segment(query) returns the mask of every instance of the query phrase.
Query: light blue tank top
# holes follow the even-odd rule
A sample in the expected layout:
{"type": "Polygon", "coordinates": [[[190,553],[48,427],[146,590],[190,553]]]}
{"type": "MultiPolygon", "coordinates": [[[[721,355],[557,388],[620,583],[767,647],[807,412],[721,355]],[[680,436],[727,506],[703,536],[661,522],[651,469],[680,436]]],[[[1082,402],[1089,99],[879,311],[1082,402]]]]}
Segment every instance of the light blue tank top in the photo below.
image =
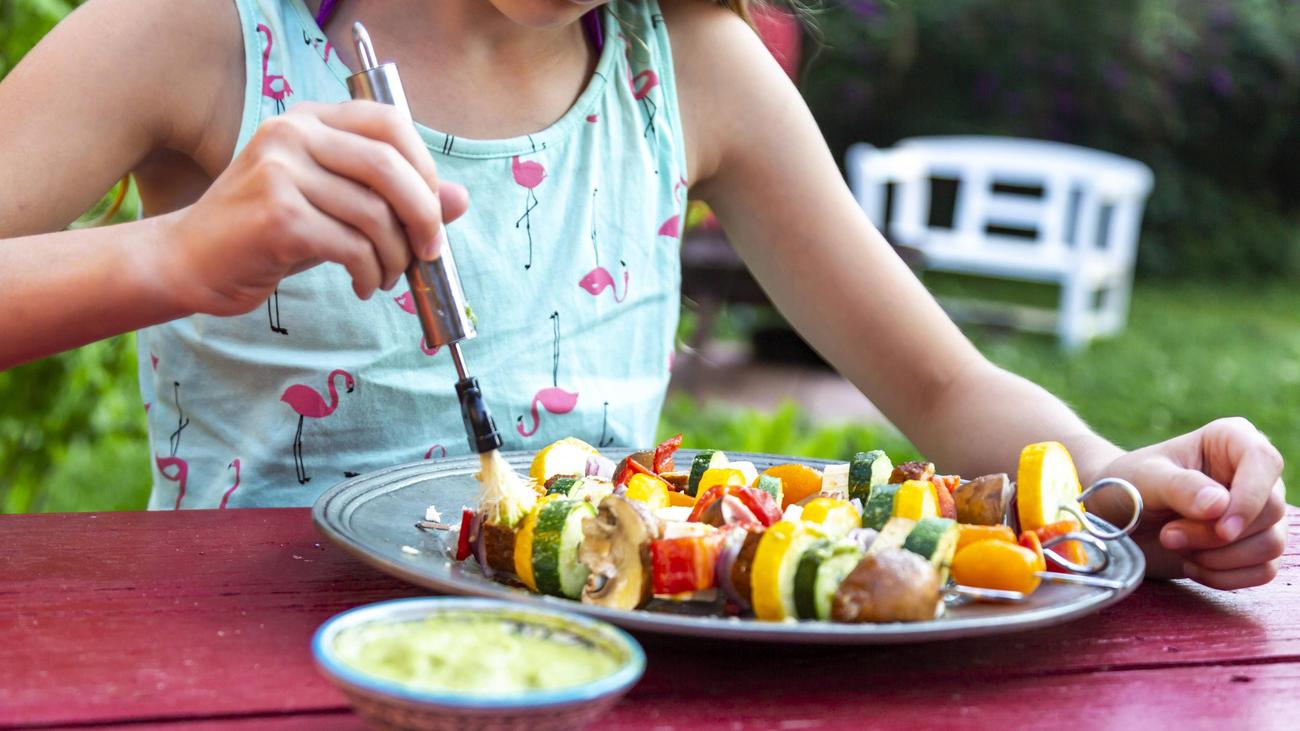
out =
{"type": "MultiPolygon", "coordinates": [[[[671,366],[679,306],[679,236],[686,172],[669,42],[657,4],[651,0],[615,0],[602,11],[607,36],[594,75],[574,106],[555,125],[530,135],[506,140],[469,139],[418,127],[444,178],[465,184],[471,192],[471,210],[446,230],[480,334],[462,347],[509,449],[535,449],[563,436],[575,435],[599,446],[651,445],[671,366]]],[[[469,453],[453,384],[457,376],[447,353],[426,348],[404,283],[367,301],[356,299],[344,268],[330,263],[285,279],[264,307],[238,317],[193,316],[140,331],[140,378],[153,454],[152,509],[306,505],[344,477],[402,463],[469,453]]],[[[349,98],[344,79],[350,74],[301,0],[236,0],[246,49],[247,85],[236,152],[241,151],[262,121],[301,101],[343,102],[349,98]]]]}

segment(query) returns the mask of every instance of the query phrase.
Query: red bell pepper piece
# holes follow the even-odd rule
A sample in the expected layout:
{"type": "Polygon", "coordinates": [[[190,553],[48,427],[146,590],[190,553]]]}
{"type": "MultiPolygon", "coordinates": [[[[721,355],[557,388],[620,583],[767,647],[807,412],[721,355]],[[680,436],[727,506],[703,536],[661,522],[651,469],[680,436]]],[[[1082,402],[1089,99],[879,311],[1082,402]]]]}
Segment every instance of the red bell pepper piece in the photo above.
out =
{"type": "Polygon", "coordinates": [[[697,498],[696,502],[688,518],[688,522],[699,522],[700,517],[703,513],[710,505],[729,493],[729,486],[717,485],[710,488],[697,498]]]}
{"type": "Polygon", "coordinates": [[[682,434],[679,433],[660,444],[655,449],[652,462],[654,472],[659,473],[673,470],[673,455],[679,449],[682,442],[682,434]]]}
{"type": "Polygon", "coordinates": [[[764,527],[769,527],[782,519],[782,513],[771,494],[761,489],[750,487],[743,487],[736,490],[735,495],[754,515],[764,527]]]}
{"type": "Polygon", "coordinates": [[[955,500],[953,496],[954,483],[959,484],[960,478],[951,476],[935,476],[930,479],[936,488],[936,495],[940,514],[942,518],[956,519],[956,513],[955,500]]]}
{"type": "Polygon", "coordinates": [[[457,561],[462,561],[468,558],[472,554],[471,543],[472,537],[470,535],[475,515],[474,511],[468,508],[464,508],[462,518],[455,557],[457,561]]]}
{"type": "MultiPolygon", "coordinates": [[[[1041,543],[1046,543],[1049,539],[1061,536],[1082,529],[1076,520],[1071,518],[1049,524],[1033,531],[1041,543]]],[[[1072,540],[1056,544],[1051,549],[1070,561],[1080,564],[1086,564],[1088,560],[1087,554],[1081,542],[1072,540]]],[[[1052,571],[1068,573],[1068,569],[1055,563],[1049,559],[1047,568],[1052,571]]]]}
{"type": "Polygon", "coordinates": [[[625,459],[624,468],[619,474],[618,478],[614,483],[616,487],[626,486],[632,475],[638,473],[645,474],[659,479],[657,474],[649,470],[629,456],[625,459]]]}
{"type": "Polygon", "coordinates": [[[708,536],[659,539],[651,542],[653,592],[656,594],[673,595],[695,592],[715,586],[715,564],[722,545],[721,535],[713,534],[708,536]]]}

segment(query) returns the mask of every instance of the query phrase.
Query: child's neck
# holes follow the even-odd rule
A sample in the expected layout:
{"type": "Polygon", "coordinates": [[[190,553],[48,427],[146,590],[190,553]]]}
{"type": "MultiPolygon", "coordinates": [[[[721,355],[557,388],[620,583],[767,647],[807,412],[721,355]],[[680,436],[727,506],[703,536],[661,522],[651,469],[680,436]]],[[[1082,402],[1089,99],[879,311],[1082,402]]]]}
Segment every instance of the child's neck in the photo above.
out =
{"type": "Polygon", "coordinates": [[[393,60],[400,66],[414,115],[422,123],[459,136],[474,138],[512,137],[544,129],[565,113],[588,83],[596,62],[596,54],[589,46],[578,21],[551,30],[524,27],[498,12],[487,0],[394,0],[378,3],[351,1],[342,3],[326,30],[344,62],[356,68],[349,31],[353,20],[365,21],[382,60],[393,60]]]}

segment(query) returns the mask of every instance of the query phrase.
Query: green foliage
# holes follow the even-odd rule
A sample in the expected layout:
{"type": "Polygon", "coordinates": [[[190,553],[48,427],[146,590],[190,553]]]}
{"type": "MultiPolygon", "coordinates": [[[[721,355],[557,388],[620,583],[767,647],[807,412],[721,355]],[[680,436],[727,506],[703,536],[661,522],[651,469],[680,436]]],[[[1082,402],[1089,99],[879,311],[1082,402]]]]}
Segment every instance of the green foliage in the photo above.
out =
{"type": "Polygon", "coordinates": [[[754,452],[849,460],[855,452],[879,448],[886,450],[895,462],[917,458],[916,450],[894,429],[877,425],[815,426],[796,404],[788,401],[772,413],[748,409],[738,409],[698,403],[686,395],[674,394],[666,404],[659,424],[659,438],[663,439],[682,432],[684,446],[692,448],[716,448],[734,452],[754,452]]]}
{"type": "Polygon", "coordinates": [[[1300,4],[1267,0],[1127,0],[1008,3],[998,0],[856,0],[835,4],[817,21],[828,45],[804,75],[803,89],[837,156],[857,140],[885,146],[903,137],[936,134],[994,134],[1054,139],[1117,152],[1144,161],[1155,170],[1156,183],[1145,219],[1138,266],[1144,274],[1213,277],[1287,276],[1300,273],[1300,130],[1295,123],[1300,101],[1300,4]]]}
{"type": "Polygon", "coordinates": [[[0,4],[0,79],[58,22],[84,0],[3,0],[0,4]]]}

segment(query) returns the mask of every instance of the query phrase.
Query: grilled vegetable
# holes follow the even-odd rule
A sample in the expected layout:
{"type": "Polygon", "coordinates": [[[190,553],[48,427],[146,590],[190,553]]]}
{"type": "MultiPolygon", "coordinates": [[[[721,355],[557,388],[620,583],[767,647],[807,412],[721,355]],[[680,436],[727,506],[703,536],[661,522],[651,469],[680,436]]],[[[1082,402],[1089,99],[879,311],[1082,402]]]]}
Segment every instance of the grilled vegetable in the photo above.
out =
{"type": "Polygon", "coordinates": [[[652,511],[669,506],[668,488],[666,483],[655,476],[639,473],[632,475],[628,482],[625,496],[631,499],[640,501],[646,504],[652,511]]]}
{"type": "Polygon", "coordinates": [[[483,542],[481,552],[491,570],[500,572],[515,573],[514,555],[517,532],[496,524],[485,523],[481,527],[479,540],[483,542]]]}
{"type": "Polygon", "coordinates": [[[907,538],[916,526],[917,522],[909,519],[901,518],[890,518],[868,549],[868,555],[872,555],[891,549],[902,548],[907,538]]]}
{"type": "Polygon", "coordinates": [[[654,594],[672,596],[686,595],[715,587],[715,568],[717,556],[722,546],[722,534],[713,531],[707,535],[657,539],[651,542],[652,570],[654,594]]]}
{"type": "Polygon", "coordinates": [[[959,530],[956,522],[950,519],[935,517],[930,517],[920,520],[904,541],[903,548],[930,561],[936,572],[941,586],[946,583],[959,537],[959,530]]]}
{"type": "Polygon", "coordinates": [[[751,571],[751,601],[755,615],[761,620],[778,621],[796,616],[794,601],[794,580],[799,559],[812,543],[824,537],[820,532],[806,524],[781,521],[766,530],[756,551],[751,571]]]}
{"type": "Polygon", "coordinates": [[[463,508],[462,517],[455,556],[455,560],[462,561],[468,558],[473,553],[471,543],[478,538],[473,535],[476,521],[476,512],[468,508],[463,508]]]}
{"type": "Polygon", "coordinates": [[[787,507],[819,492],[822,485],[822,473],[816,469],[799,463],[788,463],[774,466],[764,470],[762,474],[778,478],[782,481],[783,494],[782,509],[787,507]]]}
{"type": "Polygon", "coordinates": [[[895,498],[901,485],[887,484],[873,487],[870,495],[864,506],[861,527],[879,530],[883,529],[886,523],[893,515],[895,498]]]}
{"type": "Polygon", "coordinates": [[[728,460],[724,452],[714,450],[700,450],[693,459],[686,490],[689,495],[696,497],[699,493],[699,484],[706,471],[713,468],[726,466],[728,460]]]}
{"type": "Polygon", "coordinates": [[[848,500],[820,497],[805,505],[801,517],[803,521],[819,524],[827,535],[838,538],[847,535],[850,530],[861,526],[861,516],[856,508],[848,500]]]}
{"type": "Polygon", "coordinates": [[[779,501],[773,499],[770,494],[757,488],[743,487],[735,490],[735,496],[750,509],[763,527],[771,526],[781,519],[781,512],[778,507],[779,501]]]}
{"type": "Polygon", "coordinates": [[[998,540],[985,540],[970,544],[957,553],[952,563],[952,577],[959,584],[975,587],[1032,593],[1042,581],[1036,574],[1039,558],[1032,550],[1019,545],[998,540]]]}
{"type": "Polygon", "coordinates": [[[595,505],[613,492],[614,486],[609,480],[593,476],[581,478],[569,491],[567,496],[572,499],[584,500],[595,505]]]}
{"type": "Polygon", "coordinates": [[[1021,536],[1018,542],[1019,545],[1032,551],[1035,555],[1035,562],[1034,566],[1036,571],[1045,571],[1047,567],[1043,548],[1038,536],[1034,531],[1025,531],[1021,536]]]}
{"type": "Polygon", "coordinates": [[[775,476],[766,474],[761,474],[753,486],[768,493],[773,499],[778,509],[783,508],[783,488],[781,479],[775,476]]]}
{"type": "Polygon", "coordinates": [[[735,495],[726,494],[711,502],[701,513],[697,521],[705,524],[720,528],[730,525],[749,526],[760,528],[762,524],[750,509],[735,495]]]}
{"type": "Polygon", "coordinates": [[[739,487],[750,484],[741,470],[735,469],[729,465],[725,467],[708,468],[702,475],[696,486],[696,495],[702,495],[714,487],[720,486],[739,487]]]}
{"type": "Polygon", "coordinates": [[[578,551],[583,539],[583,521],[596,513],[595,507],[585,501],[558,499],[544,503],[538,510],[532,541],[532,571],[537,590],[543,593],[578,599],[588,576],[588,570],[578,559],[578,551]]]}
{"type": "Polygon", "coordinates": [[[865,504],[870,494],[872,487],[888,483],[888,479],[893,470],[892,464],[888,456],[881,450],[874,450],[870,452],[860,452],[856,454],[850,464],[849,477],[849,497],[859,499],[865,504]]]}
{"type": "Polygon", "coordinates": [[[529,475],[537,484],[544,484],[554,475],[571,475],[578,476],[585,475],[589,459],[600,455],[595,448],[583,441],[572,437],[568,437],[554,442],[538,451],[531,464],[529,475]]]}
{"type": "Polygon", "coordinates": [[[952,478],[935,476],[930,480],[934,484],[940,517],[956,520],[956,515],[955,501],[952,490],[960,482],[959,478],[952,478]]]}
{"type": "Polygon", "coordinates": [[[538,514],[540,505],[523,518],[515,537],[513,557],[514,561],[514,572],[521,582],[531,590],[537,591],[537,586],[534,575],[532,562],[533,554],[533,545],[538,514]]]}
{"type": "Polygon", "coordinates": [[[1026,446],[1021,454],[1017,479],[1018,516],[1021,530],[1034,530],[1060,520],[1063,516],[1061,509],[1065,504],[1083,510],[1078,501],[1081,487],[1076,469],[1066,448],[1058,442],[1043,442],[1026,446]]]}
{"type": "Polygon", "coordinates": [[[731,567],[731,582],[740,604],[746,608],[752,606],[752,569],[754,560],[765,531],[749,531],[745,537],[743,542],[731,567]]]}
{"type": "Polygon", "coordinates": [[[888,481],[891,484],[900,484],[909,480],[918,480],[927,481],[935,474],[935,467],[933,463],[918,461],[912,461],[901,464],[894,468],[888,481]]]}
{"type": "Polygon", "coordinates": [[[934,569],[927,561],[908,551],[893,549],[867,556],[845,577],[834,595],[831,606],[831,619],[843,622],[876,622],[921,621],[933,619],[941,607],[940,583],[934,569]]]}
{"type": "Polygon", "coordinates": [[[578,553],[578,559],[590,572],[581,595],[583,603],[622,609],[635,609],[649,601],[652,594],[651,542],[661,536],[661,524],[642,504],[619,496],[610,495],[601,500],[595,515],[582,523],[583,541],[578,553]]]}
{"type": "Polygon", "coordinates": [[[929,517],[937,517],[939,513],[935,484],[927,480],[908,480],[899,487],[895,496],[893,506],[893,516],[917,520],[929,517]]]}
{"type": "Polygon", "coordinates": [[[958,522],[963,524],[994,525],[1004,524],[1013,493],[1013,489],[1006,474],[1000,473],[980,477],[974,480],[962,483],[953,492],[958,522]]]}
{"type": "Polygon", "coordinates": [[[983,525],[959,524],[959,535],[957,547],[958,552],[965,546],[980,540],[999,540],[1011,543],[1016,543],[1015,533],[1008,527],[1004,525],[983,525]]]}
{"type": "Polygon", "coordinates": [[[798,618],[826,620],[830,618],[832,600],[844,578],[854,569],[864,556],[862,549],[855,542],[824,539],[816,542],[801,556],[796,570],[794,588],[795,606],[798,618]]]}
{"type": "Polygon", "coordinates": [[[581,479],[577,476],[557,475],[547,480],[545,484],[546,494],[558,494],[564,496],[568,496],[571,488],[581,479]]]}
{"type": "Polygon", "coordinates": [[[680,433],[659,444],[653,452],[651,468],[656,473],[662,473],[674,469],[673,455],[680,447],[682,440],[682,436],[680,433]]]}
{"type": "MultiPolygon", "coordinates": [[[[1081,530],[1079,523],[1073,518],[1068,518],[1033,530],[1040,542],[1040,546],[1050,539],[1081,530]]],[[[1051,546],[1051,550],[1056,552],[1064,558],[1077,564],[1087,564],[1088,558],[1084,545],[1080,541],[1070,540],[1051,546]]],[[[1053,562],[1049,562],[1049,570],[1064,572],[1068,570],[1053,562]]]]}
{"type": "Polygon", "coordinates": [[[821,496],[825,497],[848,500],[849,494],[849,487],[850,463],[828,465],[823,471],[823,478],[821,488],[819,492],[821,496]]]}
{"type": "Polygon", "coordinates": [[[689,471],[671,471],[659,473],[659,477],[669,484],[670,488],[676,491],[685,492],[689,479],[689,471]]]}

